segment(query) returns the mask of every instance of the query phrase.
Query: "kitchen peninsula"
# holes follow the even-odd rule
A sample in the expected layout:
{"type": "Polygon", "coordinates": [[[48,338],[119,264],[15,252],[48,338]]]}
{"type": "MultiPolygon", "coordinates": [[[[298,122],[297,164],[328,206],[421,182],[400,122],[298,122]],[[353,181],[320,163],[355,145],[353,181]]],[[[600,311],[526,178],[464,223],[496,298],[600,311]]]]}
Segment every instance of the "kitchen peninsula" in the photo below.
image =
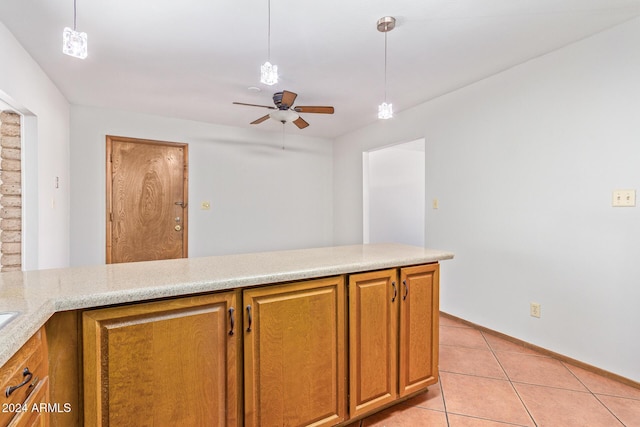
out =
{"type": "Polygon", "coordinates": [[[449,252],[395,244],[372,244],[233,255],[0,274],[0,312],[19,312],[16,317],[0,329],[0,366],[8,364],[40,333],[49,361],[50,402],[71,411],[52,411],[52,425],[127,425],[135,417],[179,420],[181,425],[197,425],[205,420],[213,425],[280,425],[284,419],[294,425],[336,425],[352,421],[416,394],[437,381],[439,261],[454,258],[449,252]]]}

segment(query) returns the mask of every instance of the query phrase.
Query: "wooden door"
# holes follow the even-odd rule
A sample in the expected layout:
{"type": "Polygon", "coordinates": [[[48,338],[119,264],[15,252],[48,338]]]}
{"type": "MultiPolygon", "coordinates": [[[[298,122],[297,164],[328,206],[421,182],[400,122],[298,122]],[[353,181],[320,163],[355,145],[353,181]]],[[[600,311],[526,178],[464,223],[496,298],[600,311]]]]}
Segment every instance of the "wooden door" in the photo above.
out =
{"type": "Polygon", "coordinates": [[[331,426],[346,420],[346,315],[345,286],[343,276],[253,289],[244,291],[243,301],[244,307],[245,427],[278,426],[331,426]]]}
{"type": "Polygon", "coordinates": [[[351,275],[349,279],[349,334],[350,380],[350,416],[355,417],[391,402],[397,398],[397,326],[399,295],[397,284],[397,273],[395,269],[351,275]]]}
{"type": "Polygon", "coordinates": [[[401,397],[424,389],[438,381],[439,317],[439,263],[401,268],[400,329],[399,360],[399,385],[401,397]]]}
{"type": "Polygon", "coordinates": [[[107,136],[107,232],[106,263],[115,263],[167,259],[187,257],[187,240],[188,148],[187,144],[182,144],[111,136],[107,136]]]}
{"type": "Polygon", "coordinates": [[[240,333],[235,331],[235,292],[201,296],[93,310],[83,312],[84,425],[88,427],[97,426],[238,426],[238,344],[240,333]]]}

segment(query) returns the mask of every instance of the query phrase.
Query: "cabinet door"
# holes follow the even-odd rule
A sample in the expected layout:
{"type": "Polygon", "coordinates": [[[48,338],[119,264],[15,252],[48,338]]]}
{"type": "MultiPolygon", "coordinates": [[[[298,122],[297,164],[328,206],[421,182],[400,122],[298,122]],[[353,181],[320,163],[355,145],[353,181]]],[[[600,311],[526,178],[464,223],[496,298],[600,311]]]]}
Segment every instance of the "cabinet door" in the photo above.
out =
{"type": "Polygon", "coordinates": [[[275,426],[330,426],[346,420],[346,363],[345,286],[343,276],[246,290],[243,294],[244,315],[245,423],[246,427],[275,426]]]}
{"type": "Polygon", "coordinates": [[[224,293],[93,310],[83,313],[84,387],[85,426],[227,426],[238,425],[237,412],[237,369],[238,333],[231,327],[235,308],[235,293],[224,293]]]}
{"type": "Polygon", "coordinates": [[[391,402],[397,398],[397,329],[398,307],[400,295],[397,283],[397,273],[395,269],[352,275],[349,278],[349,329],[350,385],[350,416],[355,417],[391,402]]]}
{"type": "Polygon", "coordinates": [[[439,263],[401,268],[400,326],[399,361],[399,380],[400,396],[404,396],[426,388],[438,381],[438,362],[439,336],[438,332],[439,320],[439,263]]]}

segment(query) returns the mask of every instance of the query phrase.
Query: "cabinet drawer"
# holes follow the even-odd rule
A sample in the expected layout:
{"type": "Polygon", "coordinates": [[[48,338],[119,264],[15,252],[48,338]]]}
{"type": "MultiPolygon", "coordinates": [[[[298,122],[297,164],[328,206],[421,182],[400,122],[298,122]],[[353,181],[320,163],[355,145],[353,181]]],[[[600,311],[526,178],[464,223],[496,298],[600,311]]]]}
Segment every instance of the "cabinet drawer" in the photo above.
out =
{"type": "Polygon", "coordinates": [[[49,417],[48,408],[42,405],[46,405],[49,400],[49,390],[48,377],[43,377],[37,384],[24,405],[25,410],[14,417],[8,427],[49,427],[49,417]]]}
{"type": "Polygon", "coordinates": [[[0,426],[7,426],[17,412],[15,409],[18,405],[25,403],[40,381],[48,376],[48,364],[46,346],[46,337],[43,329],[40,329],[0,370],[0,406],[3,410],[0,413],[0,426]],[[16,387],[24,383],[25,384],[17,388],[16,387]],[[10,391],[9,396],[5,395],[10,391]]]}

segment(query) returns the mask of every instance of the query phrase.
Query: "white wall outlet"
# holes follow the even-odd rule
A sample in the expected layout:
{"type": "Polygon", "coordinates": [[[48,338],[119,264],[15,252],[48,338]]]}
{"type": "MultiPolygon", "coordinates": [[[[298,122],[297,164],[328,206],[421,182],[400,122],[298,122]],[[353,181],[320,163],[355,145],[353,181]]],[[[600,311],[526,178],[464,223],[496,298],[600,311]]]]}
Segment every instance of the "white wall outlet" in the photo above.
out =
{"type": "Polygon", "coordinates": [[[434,198],[432,201],[432,209],[438,209],[439,207],[439,202],[437,198],[434,198]]]}
{"type": "Polygon", "coordinates": [[[530,305],[530,316],[538,318],[542,317],[541,316],[541,306],[539,303],[531,302],[530,305]]]}
{"type": "Polygon", "coordinates": [[[635,207],[635,190],[631,189],[626,190],[614,190],[612,197],[612,207],[635,207]]]}

